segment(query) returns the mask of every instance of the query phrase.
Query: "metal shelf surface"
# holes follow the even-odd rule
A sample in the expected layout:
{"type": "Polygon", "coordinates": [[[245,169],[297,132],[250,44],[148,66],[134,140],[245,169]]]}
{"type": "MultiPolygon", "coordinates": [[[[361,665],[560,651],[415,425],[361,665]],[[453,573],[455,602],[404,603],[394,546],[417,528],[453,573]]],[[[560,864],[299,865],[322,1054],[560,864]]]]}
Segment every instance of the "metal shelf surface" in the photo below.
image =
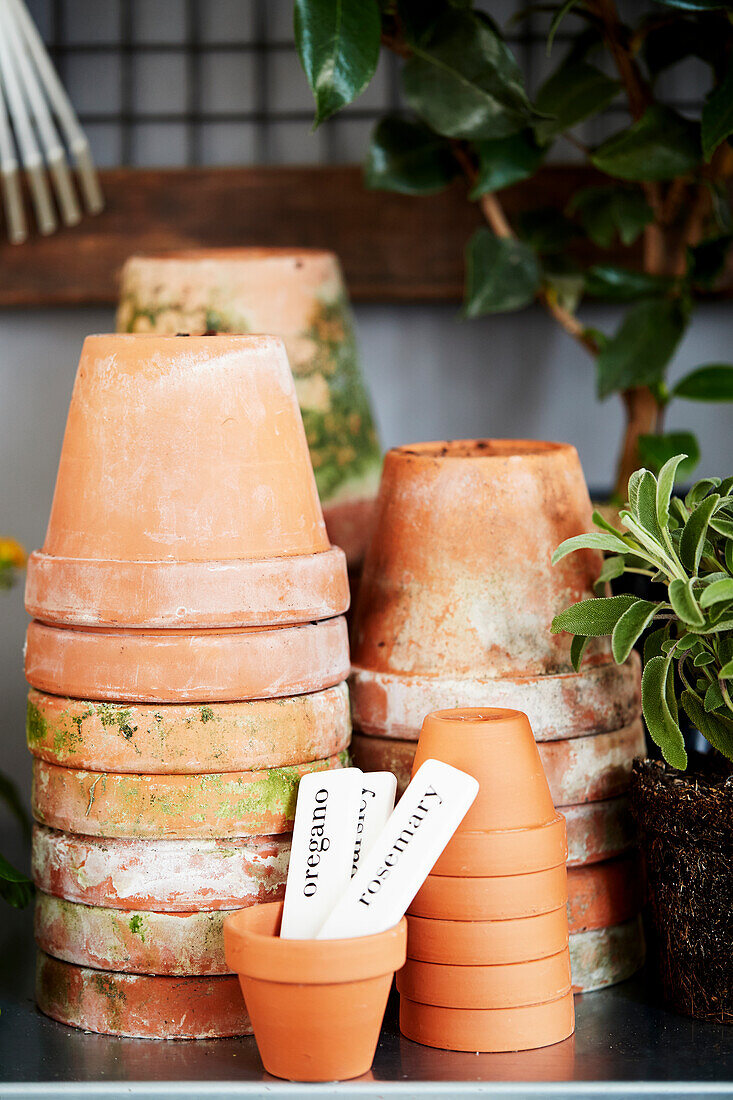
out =
{"type": "Polygon", "coordinates": [[[643,975],[607,990],[576,998],[577,1029],[573,1038],[551,1047],[517,1054],[483,1055],[453,1053],[424,1047],[399,1036],[396,997],[391,1001],[371,1074],[351,1082],[322,1085],[301,1085],[279,1081],[264,1074],[253,1038],[206,1041],[154,1041],[123,1039],[80,1032],[46,1018],[34,1007],[32,923],[31,912],[15,913],[4,908],[0,913],[0,1099],[73,1097],[77,1100],[130,1097],[134,1100],[242,1097],[292,1098],[329,1096],[347,1098],[460,1098],[486,1096],[495,1100],[542,1097],[577,1099],[608,1097],[733,1097],[733,1028],[693,1021],[673,1014],[653,1003],[643,975]]]}

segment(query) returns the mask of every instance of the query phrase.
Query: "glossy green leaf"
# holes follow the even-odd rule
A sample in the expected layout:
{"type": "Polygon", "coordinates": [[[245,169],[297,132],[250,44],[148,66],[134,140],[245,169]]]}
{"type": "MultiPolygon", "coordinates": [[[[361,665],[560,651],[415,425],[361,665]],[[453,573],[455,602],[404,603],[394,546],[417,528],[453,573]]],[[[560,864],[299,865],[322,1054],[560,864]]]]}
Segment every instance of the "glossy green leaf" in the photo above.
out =
{"type": "Polygon", "coordinates": [[[682,532],[679,547],[679,557],[684,567],[690,574],[697,575],[705,537],[710,519],[720,498],[718,494],[712,494],[699,503],[691,514],[682,532]]]}
{"type": "Polygon", "coordinates": [[[471,199],[475,199],[486,193],[497,191],[532,176],[540,165],[545,153],[544,149],[538,145],[531,130],[525,130],[505,138],[474,143],[478,157],[478,175],[470,195],[471,199]]]}
{"type": "Polygon", "coordinates": [[[511,311],[523,308],[532,302],[540,285],[541,274],[537,259],[533,251],[521,241],[497,238],[487,229],[482,228],[477,231],[471,239],[467,248],[467,265],[465,311],[467,316],[474,317],[490,313],[511,311]]]}
{"type": "Polygon", "coordinates": [[[294,0],[294,23],[296,48],[316,102],[316,126],[358,97],[370,83],[376,69],[380,51],[381,19],[379,6],[376,0],[294,0]]]}
{"type": "Polygon", "coordinates": [[[619,82],[608,77],[599,69],[585,62],[578,62],[574,64],[564,64],[544,82],[538,91],[535,100],[536,109],[548,117],[540,120],[534,125],[538,142],[545,144],[552,140],[556,135],[570,129],[583,120],[605,109],[621,90],[619,82]]]}
{"type": "Polygon", "coordinates": [[[700,667],[704,667],[712,663],[714,663],[715,659],[714,655],[708,651],[701,650],[694,655],[693,664],[696,668],[700,667]]]}
{"type": "Polygon", "coordinates": [[[699,479],[690,489],[685,498],[685,504],[688,509],[692,508],[706,497],[713,489],[717,489],[721,483],[720,479],[714,477],[699,479]]]}
{"type": "Polygon", "coordinates": [[[630,606],[618,620],[613,630],[612,637],[612,653],[617,664],[621,664],[626,661],[638,639],[651,622],[659,609],[659,604],[644,600],[638,600],[630,606]]]}
{"type": "Polygon", "coordinates": [[[560,25],[566,15],[578,4],[579,0],[564,0],[555,12],[551,21],[547,41],[547,55],[549,56],[553,46],[554,40],[560,25]]]}
{"type": "Polygon", "coordinates": [[[733,759],[733,720],[727,716],[706,713],[703,705],[698,697],[688,689],[682,692],[681,700],[682,705],[690,719],[711,745],[729,759],[733,759]]]}
{"type": "Polygon", "coordinates": [[[700,459],[700,450],[697,438],[690,432],[672,432],[661,435],[651,434],[644,434],[639,437],[638,444],[639,455],[644,463],[654,471],[659,471],[665,463],[675,456],[684,452],[686,456],[680,465],[678,473],[679,478],[683,480],[688,478],[697,465],[700,459]]]}
{"type": "Polygon", "coordinates": [[[541,255],[551,255],[565,251],[572,240],[577,237],[579,232],[576,226],[559,211],[550,207],[539,208],[520,212],[515,219],[518,235],[536,252],[541,255]]]}
{"type": "Polygon", "coordinates": [[[625,594],[605,598],[587,599],[569,607],[554,618],[551,628],[552,633],[567,632],[592,637],[611,635],[617,622],[629,607],[637,602],[635,597],[625,594]]]}
{"type": "Polygon", "coordinates": [[[618,235],[624,245],[630,245],[637,239],[647,224],[653,220],[653,213],[640,189],[621,185],[584,188],[577,191],[569,203],[568,212],[577,216],[591,240],[601,248],[610,248],[618,235]]]}
{"type": "Polygon", "coordinates": [[[686,175],[694,170],[701,161],[699,127],[669,108],[656,105],[649,108],[640,120],[625,128],[602,143],[591,156],[592,163],[607,174],[621,179],[645,181],[665,180],[686,175]]]}
{"type": "Polygon", "coordinates": [[[733,520],[727,518],[722,515],[714,515],[710,521],[710,526],[718,533],[729,539],[733,539],[733,520]]]}
{"type": "Polygon", "coordinates": [[[603,398],[614,392],[642,385],[653,386],[662,381],[666,367],[673,356],[686,327],[687,317],[678,300],[653,299],[639,302],[630,308],[617,332],[601,350],[596,362],[599,398],[603,398]]]}
{"type": "Polygon", "coordinates": [[[695,627],[701,627],[705,625],[705,618],[694,595],[692,579],[685,580],[675,579],[670,582],[668,590],[670,602],[675,613],[680,620],[688,625],[695,627]]]}
{"type": "Polygon", "coordinates": [[[590,639],[581,635],[576,635],[572,638],[570,653],[572,667],[578,672],[582,663],[584,654],[590,639]]]}
{"type": "Polygon", "coordinates": [[[660,528],[668,527],[670,518],[669,507],[678,468],[687,456],[683,453],[676,453],[667,460],[661,468],[657,477],[656,500],[656,508],[657,520],[660,528]]]}
{"type": "Polygon", "coordinates": [[[733,578],[725,578],[716,581],[705,588],[700,597],[700,606],[705,609],[718,603],[733,600],[733,578]]]}
{"type": "Polygon", "coordinates": [[[402,73],[403,87],[407,102],[436,132],[450,137],[481,140],[505,137],[526,127],[535,116],[525,92],[521,72],[509,49],[489,23],[479,18],[475,12],[454,10],[446,13],[424,39],[413,47],[413,54],[404,65],[402,73]]]}
{"type": "Polygon", "coordinates": [[[671,659],[658,656],[650,659],[645,665],[642,678],[642,707],[649,734],[661,750],[667,763],[683,771],[687,765],[687,759],[682,732],[670,709],[667,693],[667,682],[672,673],[671,659]]]}
{"type": "Polygon", "coordinates": [[[723,364],[710,364],[698,368],[680,380],[675,386],[672,392],[674,396],[692,400],[709,401],[733,401],[733,365],[723,364]]]}
{"type": "Polygon", "coordinates": [[[15,868],[0,853],[0,897],[14,908],[24,908],[29,902],[33,893],[33,886],[28,877],[15,868]]]}
{"type": "Polygon", "coordinates": [[[366,187],[409,194],[428,194],[441,190],[459,173],[459,167],[448,141],[435,134],[423,123],[396,115],[390,115],[381,120],[374,129],[365,169],[366,187]]]}
{"type": "Polygon", "coordinates": [[[675,286],[676,280],[670,277],[653,275],[631,270],[615,265],[593,265],[586,273],[586,290],[589,295],[611,301],[622,302],[635,302],[642,298],[657,297],[666,293],[675,286]]]}
{"type": "Polygon", "coordinates": [[[705,160],[709,162],[718,146],[733,133],[733,61],[731,61],[723,78],[720,83],[707,98],[703,107],[701,125],[702,146],[705,160]]]}
{"type": "Polygon", "coordinates": [[[568,554],[582,549],[599,550],[622,554],[628,552],[629,548],[619,535],[610,532],[592,532],[571,537],[563,542],[554,552],[551,559],[553,566],[568,554]]]}

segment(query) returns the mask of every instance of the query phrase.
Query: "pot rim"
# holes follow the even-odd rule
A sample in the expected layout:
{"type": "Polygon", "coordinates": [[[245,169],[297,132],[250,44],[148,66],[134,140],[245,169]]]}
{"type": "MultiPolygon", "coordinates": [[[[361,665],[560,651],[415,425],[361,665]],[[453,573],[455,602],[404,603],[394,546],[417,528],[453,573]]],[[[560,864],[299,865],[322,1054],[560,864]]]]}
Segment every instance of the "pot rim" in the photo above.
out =
{"type": "Polygon", "coordinates": [[[133,253],[126,262],[125,266],[135,261],[153,261],[157,262],[170,260],[191,262],[198,261],[260,261],[264,259],[312,259],[326,257],[337,260],[337,254],[331,250],[312,246],[279,246],[235,245],[194,248],[180,248],[167,250],[133,253]]]}
{"type": "Polygon", "coordinates": [[[481,459],[506,461],[511,458],[537,458],[564,454],[575,453],[576,449],[572,444],[562,442],[509,438],[490,438],[485,438],[435,440],[397,446],[389,449],[386,453],[385,458],[411,459],[421,461],[481,459]]]}

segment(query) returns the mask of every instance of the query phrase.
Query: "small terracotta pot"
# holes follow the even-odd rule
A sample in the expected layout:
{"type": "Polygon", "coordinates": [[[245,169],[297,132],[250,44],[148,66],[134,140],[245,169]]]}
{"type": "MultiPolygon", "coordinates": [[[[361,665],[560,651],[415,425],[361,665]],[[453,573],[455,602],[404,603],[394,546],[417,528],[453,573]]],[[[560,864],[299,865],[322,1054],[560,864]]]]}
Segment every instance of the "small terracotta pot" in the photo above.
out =
{"type": "Polygon", "coordinates": [[[513,1008],[555,1000],[569,991],[571,987],[570,957],[567,946],[557,954],[534,960],[507,964],[479,965],[439,964],[409,959],[397,976],[397,988],[401,995],[419,1003],[453,1008],[476,1009],[513,1008]]]}
{"type": "Polygon", "coordinates": [[[565,904],[567,897],[566,867],[562,864],[548,870],[524,874],[478,878],[429,875],[415,897],[408,911],[410,915],[456,921],[482,921],[511,919],[550,912],[565,904]]]}
{"type": "Polygon", "coordinates": [[[348,746],[351,727],[346,683],[316,693],[276,699],[202,705],[148,704],[128,705],[67,698],[29,691],[26,728],[29,751],[52,764],[102,771],[146,773],[189,773],[243,771],[297,764],[338,753],[348,746]]]}
{"type": "Polygon", "coordinates": [[[641,911],[643,896],[641,869],[638,853],[634,851],[618,858],[584,867],[570,869],[567,874],[568,888],[568,920],[571,933],[599,929],[625,922],[634,917],[641,911]]]}
{"type": "Polygon", "coordinates": [[[205,1039],[251,1034],[252,1030],[236,976],[182,977],[126,974],[82,967],[58,960],[39,952],[37,961],[36,998],[39,1009],[46,1015],[65,1024],[96,1033],[153,1039],[205,1039]]]}
{"type": "Polygon", "coordinates": [[[283,338],[295,377],[295,384],[331,540],[346,551],[351,563],[360,562],[367,541],[382,458],[359,362],[352,319],[339,262],[332,253],[313,249],[235,248],[188,251],[130,258],[123,268],[117,331],[169,333],[267,332],[283,338]]]}
{"type": "Polygon", "coordinates": [[[626,851],[635,844],[636,836],[627,798],[623,797],[575,806],[563,806],[558,808],[565,818],[568,836],[568,867],[582,866],[610,859],[626,851]]]}
{"type": "Polygon", "coordinates": [[[574,1030],[574,1004],[572,992],[568,992],[556,1000],[513,1009],[457,1009],[424,1005],[402,996],[400,1002],[400,1029],[403,1035],[417,1043],[448,1050],[483,1052],[506,1052],[532,1049],[557,1043],[571,1036],[574,1030]]]}
{"type": "Polygon", "coordinates": [[[290,855],[290,835],[221,839],[173,840],[102,838],[75,835],[34,825],[32,845],[32,876],[38,890],[89,906],[101,906],[132,910],[156,910],[168,912],[183,912],[234,909],[254,904],[278,900],[283,896],[290,855]]]}
{"type": "Polygon", "coordinates": [[[457,831],[433,867],[432,874],[460,877],[485,877],[522,874],[546,870],[565,863],[568,855],[565,820],[559,813],[549,823],[523,829],[499,829],[487,831],[457,831]]]}
{"type": "Polygon", "coordinates": [[[364,734],[417,740],[425,713],[460,706],[490,706],[522,710],[527,714],[537,741],[560,740],[619,729],[638,719],[640,712],[640,661],[635,651],[625,665],[606,664],[585,667],[577,674],[491,679],[478,673],[471,676],[392,673],[369,669],[360,664],[356,650],[353,657],[350,685],[354,726],[364,734]]]}
{"type": "Polygon", "coordinates": [[[32,621],[28,627],[25,660],[26,680],[39,691],[82,699],[121,702],[177,703],[227,701],[280,697],[319,691],[343,681],[348,673],[348,641],[345,619],[336,618],[317,623],[259,630],[201,631],[105,631],[59,628],[32,621]]]}
{"type": "Polygon", "coordinates": [[[570,934],[569,943],[574,992],[591,992],[625,980],[631,976],[643,966],[645,959],[645,941],[641,917],[637,916],[623,923],[604,928],[570,934]]]}
{"type": "MultiPolygon", "coordinates": [[[[614,797],[626,791],[632,759],[644,751],[644,732],[640,718],[622,729],[559,741],[545,741],[538,744],[539,754],[555,806],[576,804],[614,797]]],[[[416,746],[416,741],[355,734],[352,741],[352,753],[355,763],[364,770],[390,770],[397,776],[399,797],[409,783],[416,746]]]]}
{"type": "Polygon", "coordinates": [[[407,923],[404,917],[396,927],[376,935],[345,940],[284,940],[278,937],[283,904],[277,903],[243,910],[226,918],[224,932],[227,963],[238,974],[264,1067],[273,1076],[300,1081],[346,1080],[367,1072],[372,1063],[394,972],[403,966],[406,956],[407,923]]]}
{"type": "Polygon", "coordinates": [[[231,973],[224,958],[223,935],[224,912],[163,913],[152,911],[126,910],[81,904],[50,896],[39,891],[36,895],[34,924],[36,945],[48,955],[78,965],[119,972],[188,976],[199,976],[231,973]]]}
{"type": "Polygon", "coordinates": [[[93,836],[153,838],[238,837],[276,834],[291,831],[295,814],[298,784],[302,776],[311,772],[344,767],[347,754],[340,754],[321,761],[265,771],[195,775],[135,775],[77,770],[56,766],[37,759],[33,761],[32,814],[40,823],[69,832],[93,836]]]}
{"type": "Polygon", "coordinates": [[[553,911],[535,916],[484,921],[445,920],[408,916],[408,958],[433,963],[472,966],[526,962],[554,955],[568,946],[567,908],[563,905],[553,911]]]}
{"type": "MultiPolygon", "coordinates": [[[[429,713],[424,721],[413,765],[413,775],[426,759],[439,759],[475,777],[479,782],[479,792],[459,827],[459,832],[469,833],[473,830],[521,830],[549,824],[556,815],[532,730],[525,714],[515,711],[487,707],[483,708],[459,708],[429,713]]],[[[522,873],[521,865],[511,869],[507,873],[522,873]]],[[[556,850],[559,856],[563,843],[556,850]]]]}
{"type": "Polygon", "coordinates": [[[47,533],[42,551],[31,556],[28,571],[28,608],[35,617],[58,624],[125,627],[244,626],[299,622],[341,614],[349,603],[344,555],[330,552],[292,377],[282,341],[270,336],[175,337],[114,335],[88,337],[84,344],[71,401],[47,533]]]}

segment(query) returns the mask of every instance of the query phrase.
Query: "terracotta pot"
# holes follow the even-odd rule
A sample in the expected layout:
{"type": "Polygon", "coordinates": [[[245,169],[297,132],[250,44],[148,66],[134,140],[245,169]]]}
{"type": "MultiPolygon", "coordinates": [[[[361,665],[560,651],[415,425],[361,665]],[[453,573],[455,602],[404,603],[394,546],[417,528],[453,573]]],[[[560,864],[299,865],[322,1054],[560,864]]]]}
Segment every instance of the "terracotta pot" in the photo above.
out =
{"type": "Polygon", "coordinates": [[[402,995],[400,1002],[400,1031],[408,1038],[428,1046],[451,1050],[483,1052],[504,1052],[534,1049],[560,1042],[572,1035],[574,1028],[574,1005],[572,992],[568,992],[556,1000],[514,1009],[456,1009],[419,1004],[402,995]]]}
{"type": "Polygon", "coordinates": [[[524,962],[554,955],[566,948],[568,943],[568,931],[566,905],[552,911],[534,916],[499,920],[477,921],[432,919],[414,916],[408,916],[408,958],[426,962],[470,966],[524,962]]]}
{"type": "Polygon", "coordinates": [[[557,954],[534,960],[507,964],[479,965],[439,964],[409,959],[397,976],[397,990],[409,999],[424,1004],[463,1009],[513,1008],[555,1000],[569,991],[571,987],[570,957],[567,946],[557,954]]]}
{"type": "Polygon", "coordinates": [[[570,933],[599,929],[624,922],[636,916],[641,910],[643,895],[639,856],[635,851],[618,858],[589,866],[570,869],[567,874],[568,890],[568,919],[570,933]]]}
{"type": "Polygon", "coordinates": [[[24,672],[30,685],[41,691],[83,699],[129,702],[177,703],[227,701],[280,697],[317,691],[343,681],[348,673],[348,643],[345,619],[336,618],[317,623],[259,630],[199,631],[103,631],[54,627],[35,622],[28,624],[24,672]]]}
{"type": "Polygon", "coordinates": [[[32,877],[39,890],[85,905],[110,907],[128,910],[152,910],[180,912],[232,909],[279,899],[283,896],[290,854],[290,835],[223,839],[173,840],[98,838],[70,834],[34,825],[32,846],[32,877]]]}
{"type": "Polygon", "coordinates": [[[66,698],[30,690],[28,699],[26,732],[30,753],[53,764],[103,771],[157,773],[189,773],[256,770],[300,763],[329,756],[348,747],[351,726],[347,686],[343,683],[319,692],[279,699],[205,705],[145,704],[127,705],[66,698]]]}
{"type": "Polygon", "coordinates": [[[568,855],[565,821],[561,814],[555,814],[552,820],[546,824],[523,829],[499,829],[488,831],[464,831],[459,828],[433,867],[432,874],[460,877],[485,877],[521,874],[546,870],[565,863],[568,855]]]}
{"type": "Polygon", "coordinates": [[[369,669],[360,665],[357,649],[353,656],[350,686],[355,728],[369,735],[417,740],[425,713],[460,706],[490,706],[521,710],[527,714],[537,741],[561,740],[619,729],[637,720],[640,713],[640,661],[635,651],[625,665],[607,664],[585,667],[577,674],[491,679],[478,673],[464,678],[459,675],[411,675],[369,669]]]}
{"type": "Polygon", "coordinates": [[[224,958],[223,937],[224,912],[165,913],[109,908],[80,904],[37,892],[35,906],[35,940],[40,949],[53,957],[79,965],[120,972],[190,976],[199,976],[231,973],[224,958]]]}
{"type": "Polygon", "coordinates": [[[264,771],[197,775],[135,775],[77,770],[56,766],[37,759],[33,763],[32,811],[35,819],[41,823],[68,832],[94,836],[153,838],[238,837],[276,834],[291,831],[294,818],[298,784],[301,777],[311,772],[344,767],[348,754],[340,754],[321,761],[264,771]]]}
{"type": "MultiPolygon", "coordinates": [[[[459,827],[459,832],[467,833],[473,830],[521,830],[546,825],[556,817],[549,789],[529,722],[525,714],[515,711],[485,707],[481,708],[460,708],[430,713],[424,720],[413,765],[413,774],[425,760],[432,758],[441,760],[475,777],[480,785],[478,794],[459,827]]],[[[553,864],[559,862],[564,845],[560,841],[553,864]]],[[[507,873],[519,873],[523,868],[517,867],[507,873]]]]}
{"type": "Polygon", "coordinates": [[[581,866],[609,859],[622,853],[634,845],[636,837],[627,798],[623,797],[575,806],[563,806],[558,808],[565,818],[568,836],[568,867],[581,866]]]}
{"type": "MultiPolygon", "coordinates": [[[[633,758],[645,751],[643,724],[640,718],[622,729],[559,741],[544,741],[537,745],[554,805],[568,805],[608,798],[624,793],[628,785],[628,778],[633,758]]],[[[355,734],[352,743],[352,753],[355,763],[364,770],[390,770],[397,776],[399,797],[409,783],[416,746],[415,741],[355,734]]]]}
{"type": "Polygon", "coordinates": [[[36,981],[36,1002],[44,1014],[67,1025],[98,1033],[153,1039],[207,1039],[253,1033],[237,980],[234,976],[178,977],[124,974],[78,966],[38,953],[36,981]]]}
{"type": "Polygon", "coordinates": [[[238,973],[264,1067],[273,1076],[300,1081],[346,1080],[367,1072],[371,1066],[394,973],[405,963],[407,926],[404,917],[396,927],[376,935],[345,940],[284,940],[279,937],[282,903],[248,908],[226,918],[224,929],[226,959],[230,967],[238,973]]]}
{"type": "Polygon", "coordinates": [[[566,868],[563,864],[548,870],[524,874],[478,878],[429,875],[415,897],[408,911],[409,915],[459,921],[482,921],[511,919],[550,912],[562,906],[567,898],[566,868]]]}
{"type": "Polygon", "coordinates": [[[625,980],[631,976],[643,966],[645,959],[645,942],[641,918],[637,916],[623,923],[604,928],[570,934],[569,943],[574,992],[591,992],[625,980]]]}
{"type": "Polygon", "coordinates": [[[345,561],[338,552],[330,552],[288,361],[282,342],[273,336],[232,336],[191,338],[148,336],[91,336],[85,340],[72,396],[45,545],[29,560],[27,606],[33,616],[58,624],[128,627],[245,626],[300,622],[341,613],[349,605],[345,561]]]}
{"type": "Polygon", "coordinates": [[[131,257],[123,268],[117,327],[120,331],[169,333],[264,332],[281,336],[288,352],[331,540],[346,551],[351,563],[361,560],[368,535],[382,458],[358,359],[353,323],[338,259],[331,253],[308,249],[235,248],[178,252],[165,255],[131,257]]]}

